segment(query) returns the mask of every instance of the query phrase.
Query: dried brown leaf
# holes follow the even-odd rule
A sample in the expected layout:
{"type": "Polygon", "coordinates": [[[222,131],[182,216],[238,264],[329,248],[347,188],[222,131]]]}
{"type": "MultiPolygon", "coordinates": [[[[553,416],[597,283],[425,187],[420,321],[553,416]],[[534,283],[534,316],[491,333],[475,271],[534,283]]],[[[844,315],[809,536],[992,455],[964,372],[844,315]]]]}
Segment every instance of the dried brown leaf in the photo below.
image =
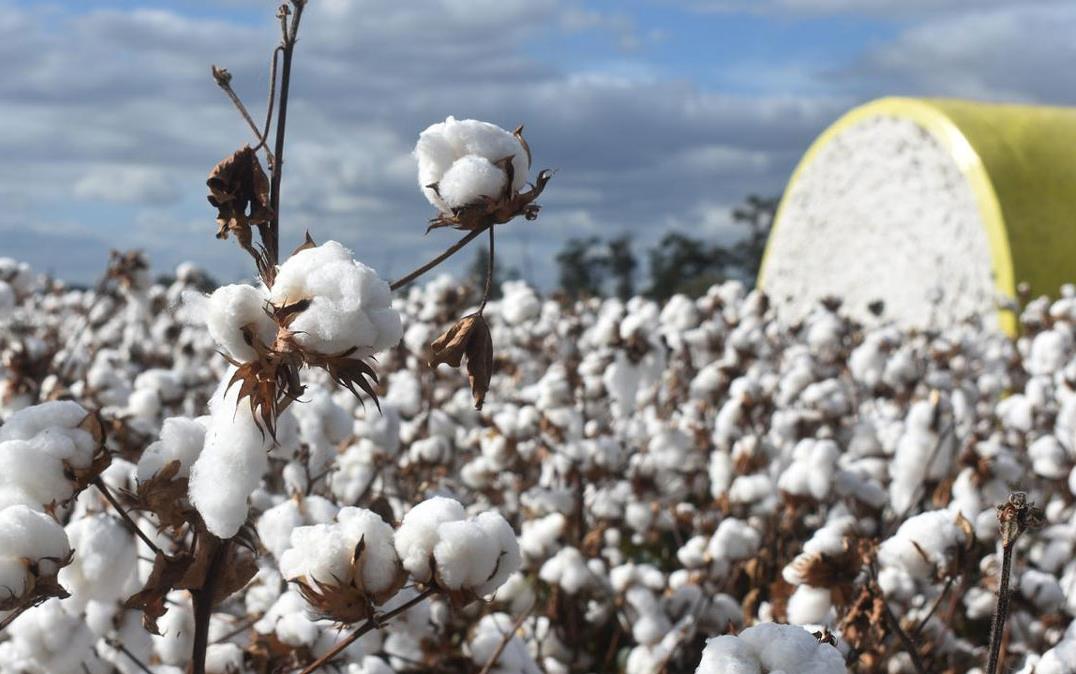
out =
{"type": "Polygon", "coordinates": [[[466,355],[468,376],[477,409],[481,409],[485,396],[488,391],[493,370],[493,348],[491,334],[487,323],[481,313],[473,313],[459,320],[448,330],[431,343],[432,356],[430,362],[431,368],[443,363],[458,368],[466,355]]]}
{"type": "Polygon", "coordinates": [[[187,501],[188,479],[176,477],[181,465],[177,459],[167,464],[150,478],[139,483],[135,492],[126,494],[134,503],[133,510],[152,512],[157,518],[159,531],[170,527],[181,528],[189,521],[192,510],[187,501]]]}
{"type": "Polygon", "coordinates": [[[188,553],[182,553],[173,557],[158,551],[151,573],[142,590],[128,598],[124,604],[124,608],[141,610],[143,614],[143,626],[150,633],[160,635],[157,620],[166,613],[165,596],[172,591],[187,572],[194,559],[188,553]]]}

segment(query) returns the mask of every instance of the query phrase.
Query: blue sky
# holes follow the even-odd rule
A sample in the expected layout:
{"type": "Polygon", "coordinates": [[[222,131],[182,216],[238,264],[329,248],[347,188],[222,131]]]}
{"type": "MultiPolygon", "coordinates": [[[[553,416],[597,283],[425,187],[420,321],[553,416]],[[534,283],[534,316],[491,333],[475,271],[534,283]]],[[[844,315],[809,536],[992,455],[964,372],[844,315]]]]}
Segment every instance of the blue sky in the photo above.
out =
{"type": "MultiPolygon", "coordinates": [[[[504,263],[528,271],[544,287],[553,281],[555,251],[571,236],[632,234],[638,253],[673,228],[712,241],[735,236],[728,211],[750,192],[778,193],[809,141],[847,108],[887,94],[959,96],[989,100],[1073,104],[1076,74],[1057,65],[1073,62],[1076,3],[1045,0],[393,0],[310,0],[297,54],[282,216],[286,246],[309,228],[317,240],[337,238],[388,277],[400,275],[455,239],[449,231],[422,236],[430,208],[416,187],[410,150],[420,130],[448,115],[484,118],[510,128],[525,122],[537,166],[559,168],[538,221],[508,224],[499,240],[504,263]]],[[[207,75],[212,62],[230,68],[241,96],[261,115],[268,55],[275,42],[274,3],[257,0],[120,0],[20,2],[0,0],[0,56],[9,66],[0,93],[0,256],[14,256],[73,281],[91,281],[101,272],[109,248],[143,248],[161,273],[190,258],[226,281],[253,273],[232,243],[214,240],[213,213],[205,200],[204,177],[215,162],[249,140],[246,129],[207,75]]]]}

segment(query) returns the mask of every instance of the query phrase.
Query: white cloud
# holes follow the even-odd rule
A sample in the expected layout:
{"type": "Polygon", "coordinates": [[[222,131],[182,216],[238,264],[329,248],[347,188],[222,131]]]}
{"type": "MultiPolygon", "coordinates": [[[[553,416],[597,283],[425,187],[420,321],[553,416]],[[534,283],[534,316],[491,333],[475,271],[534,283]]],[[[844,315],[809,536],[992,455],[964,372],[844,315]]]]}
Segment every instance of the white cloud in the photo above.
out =
{"type": "Polygon", "coordinates": [[[1044,5],[1029,4],[943,18],[910,27],[890,43],[881,45],[870,51],[848,75],[864,87],[882,81],[892,88],[918,94],[973,97],[1009,101],[1030,101],[1055,104],[1076,102],[1076,73],[1065,65],[1076,60],[1076,43],[1071,38],[1076,32],[1076,4],[1044,5]]]}
{"type": "Polygon", "coordinates": [[[128,204],[145,204],[149,203],[164,204],[176,201],[180,196],[174,183],[159,169],[141,166],[109,165],[101,165],[93,167],[74,184],[74,196],[83,199],[91,199],[128,204]]]}
{"type": "Polygon", "coordinates": [[[839,13],[872,16],[886,16],[902,18],[973,12],[999,7],[1016,7],[1062,5],[1062,0],[670,0],[691,9],[706,12],[744,12],[762,14],[792,14],[819,15],[839,13]]]}

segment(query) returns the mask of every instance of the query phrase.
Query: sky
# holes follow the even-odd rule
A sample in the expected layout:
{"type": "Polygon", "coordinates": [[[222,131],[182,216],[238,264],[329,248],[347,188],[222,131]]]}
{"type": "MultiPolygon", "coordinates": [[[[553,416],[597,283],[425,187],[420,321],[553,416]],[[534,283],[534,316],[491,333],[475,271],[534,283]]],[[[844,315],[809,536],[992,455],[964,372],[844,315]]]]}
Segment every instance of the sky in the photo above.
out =
{"type": "MultiPolygon", "coordinates": [[[[387,279],[401,276],[456,240],[460,234],[446,229],[424,234],[432,209],[419,191],[411,150],[422,129],[449,116],[488,120],[510,129],[524,123],[536,168],[556,168],[537,221],[515,221],[498,229],[498,259],[543,288],[555,283],[557,251],[572,237],[632,235],[638,254],[672,230],[710,241],[728,241],[738,233],[729,213],[747,194],[777,195],[812,138],[854,105],[885,95],[952,96],[997,101],[1076,105],[1076,2],[1040,0],[309,0],[295,54],[281,211],[282,249],[290,251],[308,229],[316,240],[338,239],[387,279]]],[[[209,75],[211,63],[230,69],[236,90],[259,119],[265,103],[269,56],[279,39],[274,2],[262,0],[81,0],[0,2],[0,243],[0,255],[26,260],[36,269],[78,283],[98,279],[111,249],[143,249],[159,274],[191,259],[224,282],[253,277],[253,268],[234,242],[215,240],[214,212],[206,200],[205,178],[214,164],[253,138],[209,75]]],[[[448,271],[457,271],[474,257],[468,249],[448,271]]]]}

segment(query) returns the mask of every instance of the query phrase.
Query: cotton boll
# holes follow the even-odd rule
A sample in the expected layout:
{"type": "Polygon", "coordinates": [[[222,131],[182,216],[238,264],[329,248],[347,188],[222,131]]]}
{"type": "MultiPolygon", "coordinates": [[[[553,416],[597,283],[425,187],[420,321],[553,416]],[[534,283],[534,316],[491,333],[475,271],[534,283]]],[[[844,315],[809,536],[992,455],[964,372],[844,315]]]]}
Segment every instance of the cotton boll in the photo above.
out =
{"type": "Polygon", "coordinates": [[[439,540],[434,549],[434,556],[437,566],[439,583],[448,589],[455,590],[480,584],[494,572],[498,551],[494,542],[476,522],[468,520],[443,523],[438,528],[437,533],[439,540]]]}
{"type": "Polygon", "coordinates": [[[587,565],[586,560],[577,548],[571,547],[564,547],[542,565],[539,574],[540,579],[550,584],[559,585],[568,595],[576,594],[592,583],[594,579],[587,565]]]}
{"type": "Polygon", "coordinates": [[[438,184],[438,191],[443,202],[450,210],[482,202],[484,198],[497,200],[503,192],[507,178],[506,173],[488,159],[475,155],[467,155],[457,160],[444,174],[438,184]]]}
{"type": "Polygon", "coordinates": [[[522,559],[517,537],[508,522],[497,512],[483,512],[476,518],[476,522],[489,538],[495,541],[498,549],[495,573],[485,579],[474,588],[477,595],[482,596],[488,595],[494,592],[513,574],[520,568],[522,559]]]}
{"type": "Polygon", "coordinates": [[[351,358],[366,358],[398,343],[402,337],[402,325],[399,315],[391,306],[391,292],[387,283],[378,277],[373,269],[353,259],[350,251],[337,242],[329,241],[321,245],[303,250],[293,255],[280,266],[270,296],[273,306],[284,307],[307,299],[311,302],[288,326],[295,340],[303,347],[324,355],[337,355],[347,352],[351,358]]]}
{"type": "Polygon", "coordinates": [[[218,644],[211,644],[207,647],[205,664],[206,674],[230,674],[243,671],[244,667],[244,654],[238,645],[231,643],[220,643],[218,644]]]}
{"type": "Polygon", "coordinates": [[[1027,569],[1021,576],[1019,583],[1019,589],[1021,594],[1030,601],[1041,611],[1048,613],[1056,611],[1064,604],[1065,595],[1056,577],[1051,574],[1033,569],[1027,569]]]}
{"type": "Polygon", "coordinates": [[[696,674],[762,674],[763,670],[754,649],[746,642],[737,636],[725,635],[709,639],[703,651],[701,662],[696,670],[696,674]]]}
{"type": "Polygon", "coordinates": [[[73,468],[86,468],[91,464],[96,446],[92,434],[78,427],[88,415],[84,408],[72,401],[53,401],[25,408],[11,415],[0,429],[0,508],[21,503],[39,510],[54,502],[62,502],[71,498],[74,492],[74,484],[67,476],[66,466],[73,468]]]}
{"type": "Polygon", "coordinates": [[[67,612],[59,599],[51,599],[38,606],[27,610],[6,629],[17,658],[25,664],[17,670],[53,674],[83,674],[88,667],[92,673],[108,671],[93,650],[96,637],[80,618],[67,612]]]}
{"type": "Polygon", "coordinates": [[[795,625],[779,625],[772,623],[764,623],[748,628],[739,634],[739,638],[746,642],[756,652],[763,671],[774,672],[800,672],[804,674],[844,674],[846,670],[843,658],[838,650],[829,644],[820,643],[812,634],[802,627],[795,625]]]}
{"type": "Polygon", "coordinates": [[[721,558],[735,561],[748,558],[757,552],[761,542],[760,533],[743,521],[733,518],[723,520],[709,542],[707,551],[713,558],[721,558]]]}
{"type": "Polygon", "coordinates": [[[252,361],[256,356],[256,351],[248,342],[242,329],[249,326],[252,337],[260,341],[265,346],[273,343],[277,330],[276,324],[266,311],[268,295],[264,288],[257,288],[247,285],[223,285],[213,292],[206,307],[205,319],[208,330],[214,341],[234,359],[241,362],[252,361]]]}
{"type": "Polygon", "coordinates": [[[181,417],[171,417],[164,420],[160,433],[160,439],[147,447],[138,462],[137,476],[139,481],[147,481],[172,461],[179,461],[180,465],[176,478],[188,477],[190,468],[203,448],[205,439],[207,417],[192,419],[181,417]]]}
{"type": "Polygon", "coordinates": [[[60,564],[68,559],[70,548],[68,538],[63,528],[50,516],[36,511],[25,505],[15,505],[0,510],[0,600],[23,596],[26,591],[31,589],[34,580],[27,564],[36,564],[37,575],[46,576],[55,574],[60,564]]]}
{"type": "Polygon", "coordinates": [[[267,449],[268,437],[255,421],[246,400],[238,401],[239,385],[227,389],[230,372],[221,383],[210,402],[210,418],[207,425],[205,446],[190,470],[189,499],[202,517],[211,533],[221,538],[232,538],[246,520],[248,511],[247,499],[260,482],[268,466],[267,449]]]}
{"type": "Polygon", "coordinates": [[[787,617],[791,623],[800,624],[830,624],[832,620],[831,612],[832,602],[829,588],[817,588],[807,585],[799,585],[788,600],[787,617]]]}
{"type": "Polygon", "coordinates": [[[462,520],[466,517],[462,505],[457,501],[443,497],[433,497],[414,506],[404,517],[395,535],[395,547],[405,569],[420,582],[428,582],[431,574],[429,559],[440,539],[438,530],[443,523],[462,520]]]}
{"type": "Polygon", "coordinates": [[[77,520],[68,525],[65,530],[75,554],[71,564],[60,570],[59,581],[72,594],[71,601],[82,603],[90,600],[111,601],[121,598],[128,580],[136,572],[137,554],[134,538],[122,523],[111,515],[99,514],[77,520]]]}
{"type": "Polygon", "coordinates": [[[1028,448],[1028,454],[1032,462],[1033,469],[1035,473],[1048,479],[1064,479],[1070,471],[1071,462],[1064,448],[1054,435],[1044,435],[1033,442],[1028,448]]]}
{"type": "Polygon", "coordinates": [[[493,660],[494,664],[490,671],[499,674],[541,674],[541,670],[528,651],[523,641],[517,636],[513,636],[502,646],[506,634],[510,632],[514,621],[509,615],[502,613],[494,613],[483,617],[476,626],[473,635],[467,644],[472,661],[480,667],[493,660]]]}
{"type": "Polygon", "coordinates": [[[472,177],[474,184],[461,179],[468,175],[456,166],[461,162],[472,165],[482,158],[492,167],[493,163],[510,157],[514,170],[513,190],[518,190],[526,183],[529,166],[529,155],[514,136],[496,125],[471,119],[461,120],[449,117],[442,123],[433,124],[421,133],[414,152],[418,162],[418,178],[419,184],[430,203],[443,212],[449,212],[453,207],[444,197],[444,181],[449,180],[453,204],[464,205],[476,202],[487,184],[472,177]],[[461,188],[466,186],[473,187],[470,191],[461,188]],[[430,185],[439,185],[437,190],[430,185]]]}
{"type": "Polygon", "coordinates": [[[153,649],[162,662],[169,665],[185,666],[189,661],[193,645],[195,622],[190,602],[182,592],[174,592],[169,595],[168,611],[158,621],[158,629],[161,635],[153,635],[153,649]]]}
{"type": "Polygon", "coordinates": [[[400,562],[394,546],[394,531],[380,516],[371,511],[354,507],[347,507],[340,510],[337,516],[343,538],[349,543],[353,541],[356,547],[361,540],[365,547],[364,563],[361,570],[364,586],[370,593],[379,594],[388,590],[395,585],[399,574],[400,562]]]}
{"type": "Polygon", "coordinates": [[[947,557],[957,545],[964,541],[965,535],[958,525],[953,514],[947,511],[938,510],[919,514],[904,521],[894,535],[883,542],[879,549],[878,559],[882,566],[891,566],[904,571],[914,578],[929,579],[939,565],[943,565],[947,557]]]}

